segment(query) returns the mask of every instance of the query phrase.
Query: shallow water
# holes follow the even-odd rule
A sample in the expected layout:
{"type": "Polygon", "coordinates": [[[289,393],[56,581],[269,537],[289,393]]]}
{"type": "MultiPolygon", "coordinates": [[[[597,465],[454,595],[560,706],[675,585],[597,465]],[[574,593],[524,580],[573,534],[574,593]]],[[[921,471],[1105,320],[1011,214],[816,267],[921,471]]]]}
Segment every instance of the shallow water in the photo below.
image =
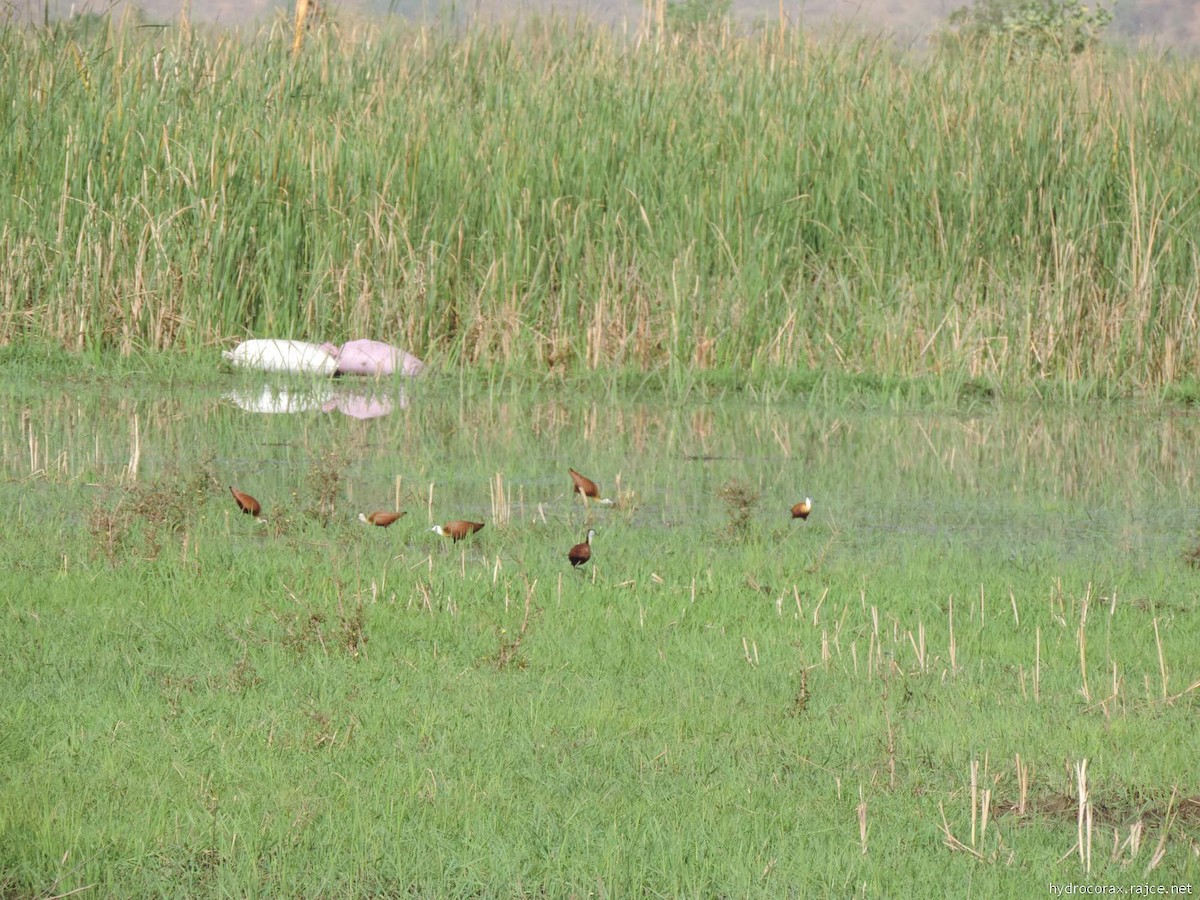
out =
{"type": "Polygon", "coordinates": [[[362,508],[388,508],[397,501],[431,519],[506,516],[514,523],[575,513],[566,467],[573,466],[599,482],[605,494],[621,501],[629,526],[720,528],[730,514],[720,490],[733,481],[760,495],[752,515],[766,527],[787,527],[789,506],[806,495],[815,498],[813,519],[870,539],[872,533],[1009,545],[1015,557],[1032,545],[1057,544],[1064,552],[1118,549],[1133,554],[1177,554],[1189,545],[1197,524],[1194,474],[1200,454],[1200,416],[1179,407],[997,405],[965,412],[833,408],[800,397],[775,403],[738,396],[676,403],[655,396],[633,399],[583,398],[568,388],[489,390],[435,379],[381,384],[352,379],[290,383],[231,377],[229,384],[153,392],[139,385],[65,386],[17,383],[0,394],[0,461],[10,503],[69,507],[75,494],[131,475],[144,480],[206,466],[221,484],[236,484],[270,505],[295,494],[324,457],[343,471],[341,515],[352,520],[362,508]]]}

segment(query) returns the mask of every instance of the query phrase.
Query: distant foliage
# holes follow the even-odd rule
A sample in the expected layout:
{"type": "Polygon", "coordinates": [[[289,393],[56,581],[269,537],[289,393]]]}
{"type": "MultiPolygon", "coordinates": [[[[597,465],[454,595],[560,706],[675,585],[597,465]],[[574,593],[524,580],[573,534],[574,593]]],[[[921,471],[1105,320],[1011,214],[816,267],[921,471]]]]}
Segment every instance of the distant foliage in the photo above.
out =
{"type": "Polygon", "coordinates": [[[1010,41],[1014,49],[1025,55],[1058,55],[1064,58],[1082,53],[1093,47],[1112,20],[1112,13],[1102,6],[1091,7],[1077,0],[977,0],[972,5],[958,9],[949,18],[950,27],[962,38],[970,42],[1000,39],[1010,41]]]}
{"type": "Polygon", "coordinates": [[[666,9],[666,25],[669,31],[684,33],[693,33],[703,28],[719,24],[727,20],[732,6],[731,0],[669,0],[666,9]]]}

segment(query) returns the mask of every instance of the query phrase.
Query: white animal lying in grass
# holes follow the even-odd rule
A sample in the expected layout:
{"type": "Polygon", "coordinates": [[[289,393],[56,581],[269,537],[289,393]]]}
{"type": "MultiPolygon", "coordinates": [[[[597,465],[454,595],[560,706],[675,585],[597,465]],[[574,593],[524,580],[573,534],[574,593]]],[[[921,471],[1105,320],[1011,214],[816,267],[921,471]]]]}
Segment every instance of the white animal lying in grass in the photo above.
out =
{"type": "Polygon", "coordinates": [[[320,345],[299,341],[275,339],[256,339],[244,341],[232,350],[222,353],[226,360],[235,366],[275,372],[304,373],[325,376],[333,376],[337,370],[336,348],[331,345],[320,345]]]}
{"type": "Polygon", "coordinates": [[[367,339],[348,341],[340,347],[329,343],[317,344],[299,341],[278,339],[255,339],[245,341],[222,355],[233,365],[274,372],[305,373],[324,376],[343,375],[389,376],[397,372],[410,377],[420,375],[426,366],[421,360],[401,349],[382,342],[367,339]]]}

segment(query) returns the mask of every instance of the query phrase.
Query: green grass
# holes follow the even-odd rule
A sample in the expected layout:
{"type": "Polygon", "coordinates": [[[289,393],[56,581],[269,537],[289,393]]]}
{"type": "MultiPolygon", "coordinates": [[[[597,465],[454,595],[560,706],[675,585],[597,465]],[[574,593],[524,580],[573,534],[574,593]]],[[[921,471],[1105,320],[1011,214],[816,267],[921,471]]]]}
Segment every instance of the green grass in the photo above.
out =
{"type": "Polygon", "coordinates": [[[255,417],[216,399],[210,384],[155,394],[100,381],[60,388],[46,381],[10,381],[0,402],[0,568],[7,574],[0,614],[0,884],[7,895],[205,896],[629,894],[759,896],[972,894],[1022,897],[1051,883],[1195,883],[1197,758],[1196,573],[1181,558],[1195,539],[1196,424],[1176,408],[1001,406],[932,412],[824,405],[819,397],[615,402],[604,387],[485,387],[434,378],[412,386],[409,407],[368,423],[323,413],[255,417]],[[1076,854],[1077,764],[1086,758],[1094,832],[1090,875],[1076,854]],[[588,510],[569,494],[568,464],[593,476],[622,506],[588,510]],[[398,475],[406,517],[386,531],[354,523],[357,511],[391,505],[398,475]],[[423,529],[456,516],[488,521],[476,538],[453,546],[423,529]],[[237,514],[224,486],[233,482],[264,502],[266,526],[237,514]],[[593,524],[594,560],[575,573],[564,556],[593,524]],[[786,507],[806,493],[817,501],[809,522],[791,523],[786,507]],[[317,499],[332,489],[337,507],[322,527],[317,499]]]}
{"type": "Polygon", "coordinates": [[[878,41],[782,32],[619,35],[603,28],[550,21],[510,28],[406,29],[342,20],[312,34],[299,59],[290,57],[290,30],[277,25],[253,36],[179,28],[128,28],[90,20],[40,30],[0,27],[0,79],[16,88],[0,138],[0,167],[22,174],[0,198],[0,250],[7,264],[0,290],[0,342],[28,340],[73,348],[208,350],[241,336],[384,337],[436,362],[556,373],[596,369],[671,373],[677,381],[705,371],[835,370],[886,378],[922,376],[1013,390],[1045,382],[1092,385],[1100,394],[1153,390],[1185,378],[1200,365],[1190,334],[1197,298],[1195,173],[1200,166],[1196,124],[1176,111],[1195,107],[1200,77],[1196,62],[1110,52],[1061,63],[1014,64],[1000,48],[968,56],[956,46],[910,55],[878,41]]]}

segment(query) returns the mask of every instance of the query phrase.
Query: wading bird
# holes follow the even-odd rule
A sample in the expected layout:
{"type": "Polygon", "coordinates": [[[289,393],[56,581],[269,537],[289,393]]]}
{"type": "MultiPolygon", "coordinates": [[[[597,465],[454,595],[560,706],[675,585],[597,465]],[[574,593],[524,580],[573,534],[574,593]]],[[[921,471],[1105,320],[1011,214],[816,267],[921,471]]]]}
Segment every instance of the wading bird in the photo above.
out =
{"type": "Polygon", "coordinates": [[[595,530],[589,530],[585,541],[574,546],[568,551],[568,559],[575,568],[588,562],[591,557],[591,550],[590,543],[595,534],[595,530]]]}
{"type": "Polygon", "coordinates": [[[586,499],[591,499],[600,505],[613,506],[615,501],[605,498],[601,498],[600,490],[595,482],[571,468],[568,470],[574,484],[574,491],[581,494],[586,499]]]}
{"type": "Polygon", "coordinates": [[[229,488],[234,499],[241,512],[255,517],[259,517],[261,513],[261,506],[258,500],[251,496],[231,486],[229,488]]]}
{"type": "Polygon", "coordinates": [[[460,520],[453,520],[441,525],[435,525],[429,530],[441,536],[449,537],[455,542],[470,536],[485,527],[483,523],[460,520]]]}
{"type": "Polygon", "coordinates": [[[792,518],[807,519],[812,510],[812,501],[810,497],[804,500],[795,504],[791,509],[792,518]]]}
{"type": "Polygon", "coordinates": [[[386,528],[405,515],[404,511],[393,512],[383,511],[376,511],[369,514],[359,514],[358,519],[365,523],[386,528]]]}

